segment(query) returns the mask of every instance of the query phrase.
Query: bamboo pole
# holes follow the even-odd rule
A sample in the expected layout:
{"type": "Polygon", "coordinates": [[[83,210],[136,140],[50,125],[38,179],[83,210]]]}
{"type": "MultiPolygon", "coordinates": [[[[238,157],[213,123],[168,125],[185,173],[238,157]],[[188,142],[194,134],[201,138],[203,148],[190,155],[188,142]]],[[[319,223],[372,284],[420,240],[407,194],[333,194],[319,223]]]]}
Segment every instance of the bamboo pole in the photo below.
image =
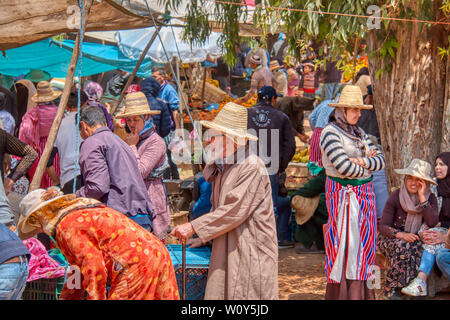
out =
{"type": "Polygon", "coordinates": [[[82,26],[82,30],[78,32],[75,43],[69,67],[65,81],[63,92],[61,98],[55,118],[51,127],[47,141],[31,183],[29,189],[30,192],[40,187],[41,181],[49,159],[59,128],[67,103],[72,86],[73,80],[78,59],[80,53],[78,48],[81,38],[85,31],[92,2],[93,1],[85,1],[84,8],[84,13],[82,26]]]}
{"type": "Polygon", "coordinates": [[[162,24],[160,24],[155,31],[143,51],[131,75],[128,79],[122,91],[116,104],[112,106],[110,113],[113,116],[116,110],[122,101],[125,95],[125,93],[129,86],[131,84],[135,77],[149,49],[153,43],[162,26],[162,24]]]}

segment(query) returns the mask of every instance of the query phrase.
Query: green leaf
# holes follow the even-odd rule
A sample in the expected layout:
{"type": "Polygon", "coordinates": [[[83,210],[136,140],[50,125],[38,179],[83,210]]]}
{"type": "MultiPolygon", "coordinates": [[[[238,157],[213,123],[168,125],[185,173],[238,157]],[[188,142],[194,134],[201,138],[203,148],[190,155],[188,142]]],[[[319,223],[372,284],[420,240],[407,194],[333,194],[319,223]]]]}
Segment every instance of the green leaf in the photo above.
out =
{"type": "Polygon", "coordinates": [[[380,77],[383,71],[384,70],[380,69],[376,72],[376,80],[379,80],[380,77]]]}

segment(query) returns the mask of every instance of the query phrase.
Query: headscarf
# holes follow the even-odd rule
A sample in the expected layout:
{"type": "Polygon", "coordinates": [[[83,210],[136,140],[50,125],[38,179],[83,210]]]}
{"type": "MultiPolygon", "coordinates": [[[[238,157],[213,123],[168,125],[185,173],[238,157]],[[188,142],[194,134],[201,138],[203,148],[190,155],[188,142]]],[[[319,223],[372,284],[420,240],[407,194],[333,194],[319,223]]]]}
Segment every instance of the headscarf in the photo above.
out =
{"type": "Polygon", "coordinates": [[[89,102],[100,102],[100,100],[103,94],[103,89],[99,83],[91,81],[87,83],[86,83],[83,89],[83,91],[87,94],[89,102]]]}
{"type": "Polygon", "coordinates": [[[448,168],[446,177],[437,180],[438,186],[437,185],[438,196],[442,197],[442,206],[440,214],[440,221],[446,220],[450,220],[450,176],[449,172],[450,168],[450,152],[443,152],[436,157],[440,159],[446,164],[448,168]]]}
{"type": "Polygon", "coordinates": [[[345,132],[350,135],[357,138],[362,138],[362,133],[360,129],[355,125],[352,125],[347,122],[347,116],[346,118],[345,108],[340,107],[336,107],[333,113],[330,117],[330,122],[333,122],[345,132]]]}
{"type": "MultiPolygon", "coordinates": [[[[144,122],[144,127],[142,131],[137,134],[141,137],[144,137],[144,133],[145,134],[154,127],[153,124],[152,117],[150,116],[146,121],[146,116],[141,116],[144,122]]],[[[147,136],[146,134],[145,138],[146,138],[150,135],[147,136]]]]}
{"type": "MultiPolygon", "coordinates": [[[[405,232],[416,234],[419,230],[422,224],[423,218],[422,211],[423,213],[423,208],[420,204],[419,198],[417,194],[411,195],[406,188],[405,182],[404,181],[402,187],[400,188],[399,197],[400,204],[402,208],[407,214],[405,225],[405,232]]],[[[430,185],[428,182],[424,181],[427,187],[425,191],[425,198],[428,200],[431,194],[430,185]]]]}

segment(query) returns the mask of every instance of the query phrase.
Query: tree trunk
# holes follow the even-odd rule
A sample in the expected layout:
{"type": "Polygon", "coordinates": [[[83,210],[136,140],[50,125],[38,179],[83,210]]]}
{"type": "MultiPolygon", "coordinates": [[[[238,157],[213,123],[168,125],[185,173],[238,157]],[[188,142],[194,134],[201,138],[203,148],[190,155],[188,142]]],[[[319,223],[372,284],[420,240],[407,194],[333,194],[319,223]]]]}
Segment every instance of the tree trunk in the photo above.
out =
{"type": "MultiPolygon", "coordinates": [[[[434,167],[435,158],[440,152],[449,150],[449,131],[448,127],[449,103],[450,78],[447,57],[442,60],[438,54],[438,47],[448,47],[447,34],[442,26],[419,29],[419,24],[415,23],[411,27],[404,23],[391,23],[390,30],[397,40],[399,46],[396,51],[391,71],[382,73],[378,80],[375,77],[375,71],[371,73],[374,96],[374,102],[386,163],[386,171],[389,188],[397,187],[401,185],[403,177],[395,173],[394,169],[407,167],[414,157],[425,160],[434,167]],[[446,122],[443,121],[444,111],[444,101],[446,106],[446,122]]],[[[383,30],[371,30],[368,37],[368,46],[371,51],[379,49],[384,41],[383,30]]],[[[378,70],[383,68],[384,64],[377,55],[369,59],[370,70],[378,70]]]]}

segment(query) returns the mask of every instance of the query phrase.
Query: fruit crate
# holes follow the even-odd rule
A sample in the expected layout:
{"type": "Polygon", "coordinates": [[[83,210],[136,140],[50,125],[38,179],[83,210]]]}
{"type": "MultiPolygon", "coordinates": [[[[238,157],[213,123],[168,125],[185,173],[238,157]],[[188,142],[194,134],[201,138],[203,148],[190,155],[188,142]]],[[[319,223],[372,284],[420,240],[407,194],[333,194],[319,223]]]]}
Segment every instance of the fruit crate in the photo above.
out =
{"type": "Polygon", "coordinates": [[[27,282],[23,295],[23,300],[58,300],[60,294],[63,288],[65,281],[65,277],[60,277],[56,278],[45,278],[27,282]]]}
{"type": "MultiPolygon", "coordinates": [[[[210,247],[206,246],[205,247],[193,248],[186,247],[186,300],[203,300],[205,292],[210,260],[211,252],[210,247]]],[[[182,275],[182,245],[175,245],[167,244],[166,246],[170,254],[175,271],[180,297],[182,299],[182,286],[183,282],[182,275]]]]}

